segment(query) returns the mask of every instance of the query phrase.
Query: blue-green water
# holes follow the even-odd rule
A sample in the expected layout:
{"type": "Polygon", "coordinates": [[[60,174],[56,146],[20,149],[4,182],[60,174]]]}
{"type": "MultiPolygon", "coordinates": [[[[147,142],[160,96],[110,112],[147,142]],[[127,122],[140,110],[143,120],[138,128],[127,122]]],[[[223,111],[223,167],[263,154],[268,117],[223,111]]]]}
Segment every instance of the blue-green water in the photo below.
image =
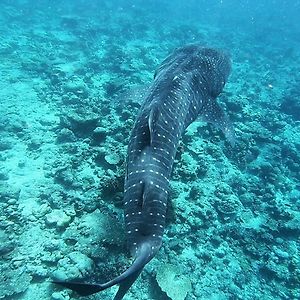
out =
{"type": "MultiPolygon", "coordinates": [[[[223,49],[232,56],[232,72],[219,99],[233,123],[237,135],[234,149],[226,142],[223,133],[198,119],[187,130],[179,147],[172,176],[167,225],[160,252],[146,267],[124,299],[156,300],[259,299],[300,299],[300,201],[300,26],[300,1],[185,1],[78,1],[14,1],[2,0],[0,10],[0,299],[79,299],[78,295],[50,284],[52,279],[59,278],[104,282],[117,276],[129,266],[132,260],[127,252],[122,213],[122,202],[126,152],[129,137],[145,88],[151,81],[160,62],[177,47],[192,43],[223,49]]],[[[114,287],[87,299],[112,299],[116,291],[114,287]]]]}

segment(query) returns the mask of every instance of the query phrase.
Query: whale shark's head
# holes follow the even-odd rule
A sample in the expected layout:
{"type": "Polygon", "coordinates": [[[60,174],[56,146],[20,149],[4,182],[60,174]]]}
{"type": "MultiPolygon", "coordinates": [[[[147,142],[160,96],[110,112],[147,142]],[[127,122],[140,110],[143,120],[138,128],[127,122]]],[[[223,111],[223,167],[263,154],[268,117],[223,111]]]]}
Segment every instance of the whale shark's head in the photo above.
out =
{"type": "Polygon", "coordinates": [[[221,92],[229,76],[231,69],[230,55],[222,50],[204,47],[197,44],[192,44],[187,46],[177,49],[163,61],[155,73],[155,77],[163,75],[172,72],[176,75],[183,73],[192,73],[199,78],[201,78],[206,81],[209,88],[210,96],[217,97],[221,92]]]}
{"type": "Polygon", "coordinates": [[[217,97],[221,93],[228,78],[231,70],[231,63],[229,54],[223,51],[217,49],[207,48],[199,48],[195,50],[194,56],[195,64],[199,63],[199,71],[205,72],[206,80],[210,80],[211,90],[212,96],[217,97]]]}

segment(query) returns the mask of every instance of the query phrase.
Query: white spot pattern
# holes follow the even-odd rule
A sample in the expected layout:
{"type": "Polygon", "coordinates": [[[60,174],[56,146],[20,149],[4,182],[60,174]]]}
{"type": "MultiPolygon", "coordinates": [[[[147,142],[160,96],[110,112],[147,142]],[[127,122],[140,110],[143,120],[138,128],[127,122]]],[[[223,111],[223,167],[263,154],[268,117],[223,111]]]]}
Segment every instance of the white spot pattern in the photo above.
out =
{"type": "Polygon", "coordinates": [[[222,88],[228,75],[226,69],[223,76],[221,67],[227,66],[223,56],[208,49],[197,47],[190,50],[192,54],[188,56],[180,55],[170,64],[165,64],[166,68],[161,67],[141,109],[140,113],[132,134],[128,152],[127,175],[126,174],[124,204],[126,212],[125,216],[129,238],[135,246],[140,236],[151,236],[156,239],[161,239],[164,228],[167,202],[168,186],[174,159],[180,138],[187,126],[196,118],[200,110],[208,117],[210,113],[207,104],[207,99],[213,99],[221,90],[215,78],[221,77],[222,88]],[[153,120],[149,129],[149,122],[150,110],[153,120]],[[149,140],[148,138],[149,130],[151,130],[149,140]],[[203,54],[198,57],[198,52],[203,54]]]}

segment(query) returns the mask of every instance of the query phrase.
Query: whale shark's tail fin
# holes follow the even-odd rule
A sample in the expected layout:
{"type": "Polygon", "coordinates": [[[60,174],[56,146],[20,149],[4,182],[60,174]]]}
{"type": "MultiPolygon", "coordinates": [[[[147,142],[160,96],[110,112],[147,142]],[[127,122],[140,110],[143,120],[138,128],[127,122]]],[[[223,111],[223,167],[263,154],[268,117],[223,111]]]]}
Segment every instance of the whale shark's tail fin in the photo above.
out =
{"type": "Polygon", "coordinates": [[[78,293],[79,295],[84,296],[88,296],[103,290],[103,288],[101,284],[93,284],[69,281],[64,281],[54,280],[53,283],[60,285],[64,287],[72,290],[78,293]]]}
{"type": "Polygon", "coordinates": [[[112,280],[102,284],[97,283],[93,284],[71,281],[66,281],[54,280],[53,283],[60,285],[64,287],[72,290],[76,292],[82,296],[88,296],[96,293],[106,289],[112,286],[119,284],[119,289],[114,299],[115,300],[121,300],[132,285],[138,277],[142,271],[144,267],[153,257],[150,244],[142,244],[133,263],[127,270],[117,277],[112,280]]]}
{"type": "MultiPolygon", "coordinates": [[[[99,292],[105,289],[111,287],[104,284],[94,284],[77,282],[67,281],[53,281],[53,283],[60,285],[64,287],[72,290],[76,292],[81,296],[88,296],[99,292]]],[[[114,299],[115,300],[121,300],[140,274],[142,270],[142,269],[139,271],[134,273],[126,278],[125,277],[121,283],[120,283],[118,291],[114,299]]]]}
{"type": "Polygon", "coordinates": [[[114,298],[114,300],[121,300],[132,285],[140,274],[143,268],[143,266],[140,270],[134,273],[125,280],[119,285],[119,288],[117,293],[114,298]]]}

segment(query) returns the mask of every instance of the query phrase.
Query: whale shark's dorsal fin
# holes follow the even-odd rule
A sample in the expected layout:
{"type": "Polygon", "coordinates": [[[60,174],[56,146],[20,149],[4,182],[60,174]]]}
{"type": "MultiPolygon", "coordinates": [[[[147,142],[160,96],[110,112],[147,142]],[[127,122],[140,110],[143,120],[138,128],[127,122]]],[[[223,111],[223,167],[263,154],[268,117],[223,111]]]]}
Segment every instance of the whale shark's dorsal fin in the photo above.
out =
{"type": "Polygon", "coordinates": [[[150,136],[150,146],[152,143],[154,131],[154,126],[157,121],[158,115],[159,114],[157,106],[153,106],[150,111],[148,120],[148,124],[150,136]]]}

